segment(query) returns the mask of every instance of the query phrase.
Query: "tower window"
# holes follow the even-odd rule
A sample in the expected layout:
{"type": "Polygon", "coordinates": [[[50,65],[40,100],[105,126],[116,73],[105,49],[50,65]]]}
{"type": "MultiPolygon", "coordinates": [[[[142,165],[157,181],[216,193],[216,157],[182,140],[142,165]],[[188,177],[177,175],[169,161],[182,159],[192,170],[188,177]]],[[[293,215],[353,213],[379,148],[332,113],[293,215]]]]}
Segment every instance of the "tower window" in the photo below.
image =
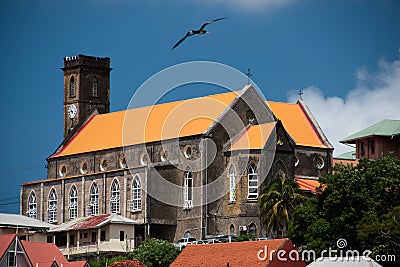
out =
{"type": "Polygon", "coordinates": [[[92,82],[92,97],[98,97],[98,79],[95,77],[93,77],[92,82]]]}
{"type": "Polygon", "coordinates": [[[229,172],[230,190],[230,202],[235,202],[236,200],[236,186],[235,171],[233,166],[231,166],[229,172]]]}
{"type": "Polygon", "coordinates": [[[76,96],[75,91],[75,81],[74,76],[71,76],[70,81],[70,97],[74,97],[76,96]]]}

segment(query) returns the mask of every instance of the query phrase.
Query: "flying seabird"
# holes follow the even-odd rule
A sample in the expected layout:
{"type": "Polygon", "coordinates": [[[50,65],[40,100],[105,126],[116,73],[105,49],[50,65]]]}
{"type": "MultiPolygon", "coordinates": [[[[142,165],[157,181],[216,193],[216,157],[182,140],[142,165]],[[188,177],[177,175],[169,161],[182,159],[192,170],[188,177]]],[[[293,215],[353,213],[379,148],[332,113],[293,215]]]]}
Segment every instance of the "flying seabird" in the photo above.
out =
{"type": "Polygon", "coordinates": [[[221,20],[226,19],[226,16],[225,18],[221,18],[215,19],[205,23],[201,26],[199,30],[191,30],[187,32],[187,34],[174,45],[171,50],[172,50],[182,43],[187,37],[198,34],[203,34],[210,33],[205,30],[205,28],[206,26],[214,22],[221,20]]]}

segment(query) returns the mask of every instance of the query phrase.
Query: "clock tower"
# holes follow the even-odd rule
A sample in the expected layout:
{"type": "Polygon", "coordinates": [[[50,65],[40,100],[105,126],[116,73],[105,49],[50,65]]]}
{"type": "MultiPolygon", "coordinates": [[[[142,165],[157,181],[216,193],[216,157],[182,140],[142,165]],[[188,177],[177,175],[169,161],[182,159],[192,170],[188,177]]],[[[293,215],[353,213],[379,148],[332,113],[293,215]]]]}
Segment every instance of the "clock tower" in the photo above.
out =
{"type": "Polygon", "coordinates": [[[110,102],[110,58],[106,57],[105,58],[82,55],[70,57],[64,57],[64,66],[62,69],[64,72],[64,139],[77,126],[82,123],[93,110],[97,109],[100,114],[109,112],[110,102]]]}

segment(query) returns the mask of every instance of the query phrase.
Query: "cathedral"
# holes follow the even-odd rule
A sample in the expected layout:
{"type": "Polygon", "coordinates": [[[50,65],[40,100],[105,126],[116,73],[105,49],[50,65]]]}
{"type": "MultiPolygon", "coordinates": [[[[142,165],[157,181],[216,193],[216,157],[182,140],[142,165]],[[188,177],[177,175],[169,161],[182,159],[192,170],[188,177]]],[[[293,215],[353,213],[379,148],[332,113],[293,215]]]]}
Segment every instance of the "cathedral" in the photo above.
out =
{"type": "Polygon", "coordinates": [[[250,84],[230,92],[114,112],[110,112],[110,59],[83,55],[64,58],[64,140],[47,159],[48,165],[47,177],[41,180],[22,183],[20,194],[20,213],[56,225],[80,218],[110,214],[114,214],[135,221],[135,237],[145,238],[154,237],[174,241],[185,236],[201,239],[220,234],[252,234],[257,237],[267,236],[260,217],[258,198],[270,180],[278,176],[296,180],[302,190],[314,192],[318,177],[328,172],[332,165],[332,147],[305,103],[300,99],[296,104],[268,101],[250,84]]]}

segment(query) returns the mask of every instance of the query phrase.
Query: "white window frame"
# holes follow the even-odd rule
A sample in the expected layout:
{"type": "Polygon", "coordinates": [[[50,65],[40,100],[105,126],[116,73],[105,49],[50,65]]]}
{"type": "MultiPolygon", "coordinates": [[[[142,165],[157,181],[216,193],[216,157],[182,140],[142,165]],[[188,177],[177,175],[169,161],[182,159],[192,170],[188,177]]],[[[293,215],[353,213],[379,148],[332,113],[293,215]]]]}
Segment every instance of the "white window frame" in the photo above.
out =
{"type": "Polygon", "coordinates": [[[37,219],[37,201],[36,194],[32,191],[29,196],[28,201],[28,208],[27,213],[30,218],[37,219]]]}
{"type": "Polygon", "coordinates": [[[193,206],[193,177],[190,168],[187,168],[184,175],[184,208],[187,209],[192,208],[193,206]]]}
{"type": "Polygon", "coordinates": [[[72,186],[70,190],[69,199],[69,207],[68,205],[69,213],[69,219],[76,219],[78,216],[78,197],[77,190],[75,186],[72,186]]]}
{"type": "Polygon", "coordinates": [[[99,191],[98,187],[96,183],[93,183],[90,190],[90,210],[91,214],[89,215],[93,215],[95,216],[99,215],[99,191]]]}
{"type": "Polygon", "coordinates": [[[135,176],[135,177],[132,184],[132,211],[140,211],[142,208],[142,202],[141,185],[140,178],[137,176],[135,176]]]}
{"type": "Polygon", "coordinates": [[[230,193],[230,202],[235,202],[236,200],[236,185],[235,170],[233,166],[231,166],[229,171],[229,175],[230,193]]]}
{"type": "Polygon", "coordinates": [[[259,183],[258,178],[257,167],[255,164],[251,164],[248,169],[248,200],[257,200],[258,198],[258,185],[259,183]]]}
{"type": "Polygon", "coordinates": [[[119,214],[120,212],[120,188],[118,180],[115,179],[112,184],[111,186],[111,190],[110,207],[110,213],[114,213],[119,214]]]}
{"type": "Polygon", "coordinates": [[[57,221],[57,196],[56,192],[54,188],[52,188],[49,195],[48,199],[48,203],[47,218],[49,223],[56,223],[57,221]]]}

